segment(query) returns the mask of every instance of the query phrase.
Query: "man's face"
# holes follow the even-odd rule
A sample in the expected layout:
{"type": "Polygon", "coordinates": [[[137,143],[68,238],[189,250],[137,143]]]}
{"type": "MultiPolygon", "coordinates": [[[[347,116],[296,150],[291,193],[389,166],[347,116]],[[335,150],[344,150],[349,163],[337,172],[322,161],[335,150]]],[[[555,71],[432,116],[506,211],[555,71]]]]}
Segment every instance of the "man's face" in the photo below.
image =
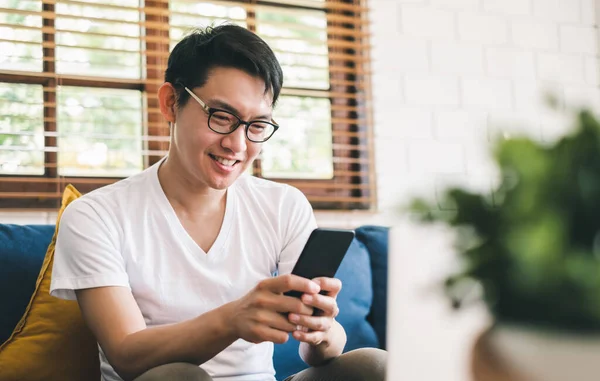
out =
{"type": "MultiPolygon", "coordinates": [[[[260,152],[262,144],[250,142],[246,137],[245,126],[241,124],[232,134],[222,135],[211,130],[208,126],[208,115],[199,103],[190,97],[185,105],[177,110],[173,141],[170,154],[175,154],[184,168],[191,182],[196,185],[202,185],[215,189],[227,189],[252,163],[260,152]]],[[[209,72],[208,80],[204,86],[191,89],[208,107],[223,109],[229,111],[245,121],[262,120],[270,121],[272,113],[272,97],[269,92],[265,93],[265,84],[260,78],[256,78],[238,69],[226,68],[215,68],[209,72]]]]}

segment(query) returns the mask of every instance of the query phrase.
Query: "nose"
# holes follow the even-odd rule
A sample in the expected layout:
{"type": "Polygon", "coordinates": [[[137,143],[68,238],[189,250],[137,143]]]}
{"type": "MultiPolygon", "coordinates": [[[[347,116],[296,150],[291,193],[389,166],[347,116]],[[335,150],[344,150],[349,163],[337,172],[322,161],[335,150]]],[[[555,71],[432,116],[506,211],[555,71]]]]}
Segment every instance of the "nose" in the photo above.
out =
{"type": "Polygon", "coordinates": [[[224,135],[221,143],[222,147],[228,149],[234,153],[245,152],[247,148],[247,141],[246,136],[245,125],[241,124],[235,131],[229,134],[224,135]]]}

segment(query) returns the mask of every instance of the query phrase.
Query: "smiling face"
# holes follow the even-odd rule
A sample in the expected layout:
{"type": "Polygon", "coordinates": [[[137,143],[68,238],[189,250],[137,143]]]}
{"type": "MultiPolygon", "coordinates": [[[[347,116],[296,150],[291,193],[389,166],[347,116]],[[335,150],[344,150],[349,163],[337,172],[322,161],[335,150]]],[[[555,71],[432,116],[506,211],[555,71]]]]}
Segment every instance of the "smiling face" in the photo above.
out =
{"type": "MultiPolygon", "coordinates": [[[[190,97],[184,106],[176,108],[172,117],[174,123],[173,134],[169,151],[169,160],[173,159],[181,170],[186,179],[192,186],[222,190],[230,186],[252,163],[260,153],[262,143],[254,143],[247,140],[244,125],[239,126],[232,134],[222,135],[211,130],[208,126],[208,115],[199,103],[190,97]]],[[[220,67],[211,70],[204,86],[191,89],[208,107],[223,109],[233,113],[243,120],[248,121],[260,119],[270,121],[272,113],[272,97],[269,92],[265,93],[265,82],[238,69],[220,67]]]]}

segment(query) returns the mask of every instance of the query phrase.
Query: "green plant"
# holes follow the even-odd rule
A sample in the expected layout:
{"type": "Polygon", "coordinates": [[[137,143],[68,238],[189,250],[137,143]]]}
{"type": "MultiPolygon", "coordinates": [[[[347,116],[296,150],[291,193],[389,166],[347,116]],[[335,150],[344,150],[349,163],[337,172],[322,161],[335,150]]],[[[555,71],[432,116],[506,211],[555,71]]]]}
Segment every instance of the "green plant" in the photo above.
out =
{"type": "Polygon", "coordinates": [[[454,205],[450,213],[433,213],[434,207],[428,200],[414,199],[410,210],[418,212],[424,222],[447,224],[456,234],[456,248],[462,263],[460,272],[449,277],[445,284],[445,290],[452,299],[461,302],[465,295],[465,285],[474,280],[482,286],[484,299],[497,322],[543,326],[555,329],[587,332],[600,330],[600,125],[589,111],[578,112],[574,131],[548,146],[524,137],[496,142],[493,152],[501,174],[500,185],[489,195],[473,193],[459,187],[450,188],[444,192],[444,205],[454,205]]]}

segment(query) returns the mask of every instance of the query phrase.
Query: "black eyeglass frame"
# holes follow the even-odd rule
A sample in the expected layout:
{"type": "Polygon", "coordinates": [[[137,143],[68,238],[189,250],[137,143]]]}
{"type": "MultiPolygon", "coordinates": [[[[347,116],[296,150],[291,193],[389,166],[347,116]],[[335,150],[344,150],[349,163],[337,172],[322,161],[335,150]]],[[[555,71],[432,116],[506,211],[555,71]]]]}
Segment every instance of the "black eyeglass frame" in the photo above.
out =
{"type": "Polygon", "coordinates": [[[263,120],[259,120],[245,121],[238,117],[238,116],[227,110],[216,108],[210,107],[188,88],[189,87],[184,86],[184,89],[188,92],[191,97],[195,99],[205,112],[208,116],[208,126],[210,130],[216,133],[223,135],[227,135],[232,133],[238,129],[240,125],[245,125],[245,135],[248,140],[255,143],[263,143],[269,140],[275,133],[279,129],[279,125],[272,118],[270,123],[263,120]],[[223,112],[232,116],[236,118],[238,122],[237,125],[228,132],[224,132],[218,131],[212,128],[210,124],[210,120],[215,112],[223,112]],[[270,125],[274,128],[272,133],[264,140],[255,140],[250,138],[248,133],[250,125],[258,122],[265,123],[270,125]]]}

